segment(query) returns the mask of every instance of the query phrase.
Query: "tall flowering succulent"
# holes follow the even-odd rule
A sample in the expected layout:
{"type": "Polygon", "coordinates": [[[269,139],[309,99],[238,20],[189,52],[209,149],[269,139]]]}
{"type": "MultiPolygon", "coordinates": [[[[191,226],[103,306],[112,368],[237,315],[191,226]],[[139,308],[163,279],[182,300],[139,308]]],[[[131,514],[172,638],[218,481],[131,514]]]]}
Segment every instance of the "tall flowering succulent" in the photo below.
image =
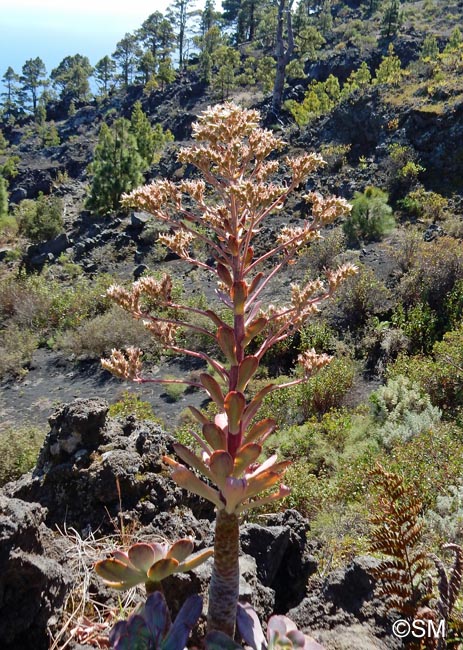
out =
{"type": "MultiPolygon", "coordinates": [[[[281,163],[267,158],[283,147],[283,140],[259,126],[259,113],[228,103],[205,110],[193,127],[194,145],[180,151],[179,160],[198,168],[205,180],[185,180],[178,183],[158,180],[123,197],[123,204],[147,211],[170,227],[170,232],[159,239],[186,262],[202,269],[217,281],[217,297],[231,313],[227,323],[214,309],[201,309],[178,303],[173,299],[171,278],[166,274],[161,280],[143,278],[134,283],[131,291],[113,285],[108,293],[115,301],[138,319],[169,349],[204,361],[210,370],[201,374],[197,382],[173,380],[204,389],[217,408],[218,414],[213,419],[198,409],[190,408],[203,433],[195,436],[201,450],[200,454],[181,444],[175,444],[176,454],[183,463],[169,457],[165,459],[177,484],[211,501],[217,508],[213,574],[210,588],[208,626],[233,636],[238,595],[239,570],[238,565],[239,515],[249,509],[286,496],[289,491],[282,481],[288,462],[279,462],[275,456],[260,461],[264,441],[276,428],[276,422],[269,418],[258,420],[258,412],[265,397],[273,392],[304,381],[313,372],[329,363],[330,357],[309,351],[298,356],[303,374],[285,384],[268,384],[251,398],[248,389],[265,353],[299,329],[346,277],[356,272],[355,266],[345,265],[301,286],[292,284],[287,306],[263,305],[261,297],[275,276],[287,266],[295,262],[300,249],[319,237],[319,228],[350,212],[350,206],[342,199],[335,197],[323,198],[315,192],[303,196],[312,207],[312,216],[297,227],[283,227],[270,248],[258,254],[253,246],[265,220],[274,212],[282,208],[289,194],[304,182],[308,175],[325,163],[320,156],[311,153],[284,160],[285,183],[275,181],[281,163]],[[179,335],[184,328],[200,332],[218,345],[222,353],[221,358],[214,358],[205,352],[182,347],[179,335]],[[215,263],[207,263],[194,254],[194,245],[198,241],[215,263]],[[200,326],[187,319],[192,314],[205,318],[209,326],[200,326]],[[259,335],[258,343],[249,353],[249,346],[259,335]]],[[[118,376],[138,382],[160,382],[164,380],[143,377],[140,349],[129,348],[126,353],[114,350],[103,366],[118,376]]]]}

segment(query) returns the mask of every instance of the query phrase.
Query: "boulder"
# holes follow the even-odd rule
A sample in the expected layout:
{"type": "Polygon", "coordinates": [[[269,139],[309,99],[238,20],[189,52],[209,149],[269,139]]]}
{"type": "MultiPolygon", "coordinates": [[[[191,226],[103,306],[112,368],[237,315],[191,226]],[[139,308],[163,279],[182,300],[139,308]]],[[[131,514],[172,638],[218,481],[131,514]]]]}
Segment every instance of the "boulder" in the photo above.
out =
{"type": "Polygon", "coordinates": [[[49,646],[47,626],[51,618],[61,608],[73,577],[62,567],[63,557],[53,558],[57,551],[49,549],[49,534],[43,523],[46,515],[46,510],[36,503],[27,503],[18,499],[11,499],[0,495],[0,647],[5,650],[46,650],[49,646]]]}

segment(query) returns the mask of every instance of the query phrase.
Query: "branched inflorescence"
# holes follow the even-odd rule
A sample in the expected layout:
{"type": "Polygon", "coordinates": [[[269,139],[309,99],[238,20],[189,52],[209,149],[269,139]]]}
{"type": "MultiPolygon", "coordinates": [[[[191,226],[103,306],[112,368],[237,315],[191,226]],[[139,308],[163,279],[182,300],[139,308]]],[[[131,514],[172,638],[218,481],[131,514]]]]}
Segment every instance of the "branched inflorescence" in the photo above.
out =
{"type": "MultiPolygon", "coordinates": [[[[231,314],[227,319],[211,309],[200,309],[174,302],[168,275],[159,281],[144,277],[134,284],[131,291],[112,286],[109,295],[144,324],[167,348],[205,361],[213,372],[203,372],[195,385],[203,388],[217,407],[218,414],[213,420],[203,412],[192,408],[193,415],[202,427],[202,435],[196,437],[201,449],[200,455],[178,443],[174,450],[185,465],[171,458],[165,458],[177,484],[211,501],[224,516],[221,525],[231,525],[228,517],[235,517],[248,509],[285,496],[289,491],[281,482],[288,462],[278,462],[274,456],[259,463],[263,443],[276,427],[272,419],[257,420],[257,414],[265,396],[278,389],[304,381],[311,372],[327,364],[331,358],[311,351],[299,356],[304,373],[283,385],[269,384],[252,397],[248,396],[248,388],[264,355],[271,347],[300,329],[345,278],[356,272],[356,267],[348,264],[302,286],[292,285],[289,304],[282,306],[262,306],[261,296],[278,272],[296,260],[301,248],[318,238],[321,227],[348,213],[351,208],[344,199],[333,197],[325,199],[313,192],[304,197],[312,207],[312,216],[297,227],[283,227],[271,248],[257,255],[253,245],[264,221],[273,213],[283,207],[288,195],[304,182],[308,175],[325,163],[319,155],[311,153],[283,160],[286,183],[281,183],[275,178],[280,167],[278,160],[266,159],[284,146],[282,140],[259,126],[259,113],[229,103],[206,110],[192,127],[196,144],[180,151],[179,161],[196,166],[205,180],[186,180],[176,183],[166,180],[158,180],[123,197],[124,205],[147,211],[167,225],[170,231],[159,239],[181,258],[215,276],[218,297],[231,314]],[[177,334],[184,328],[199,331],[218,345],[223,355],[215,360],[204,351],[183,348],[177,334]],[[248,346],[259,336],[258,349],[251,354],[248,346]],[[207,325],[195,325],[191,315],[198,315],[207,325]],[[278,486],[272,494],[261,495],[273,486],[278,486]],[[194,249],[199,243],[202,254],[197,256],[194,249]]],[[[138,381],[163,381],[142,377],[139,351],[131,349],[125,356],[117,350],[102,364],[119,376],[138,381]]],[[[223,624],[210,617],[210,625],[232,634],[233,624],[223,624]]],[[[215,558],[216,568],[221,566],[220,551],[216,542],[215,558]]],[[[220,537],[218,520],[216,537],[220,537]]]]}

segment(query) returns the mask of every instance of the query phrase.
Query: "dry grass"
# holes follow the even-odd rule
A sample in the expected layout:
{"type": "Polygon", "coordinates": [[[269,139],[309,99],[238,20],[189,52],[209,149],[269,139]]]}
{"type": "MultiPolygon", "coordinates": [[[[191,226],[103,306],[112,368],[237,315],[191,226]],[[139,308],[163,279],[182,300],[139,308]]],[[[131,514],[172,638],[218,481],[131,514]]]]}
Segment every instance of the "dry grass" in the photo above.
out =
{"type": "Polygon", "coordinates": [[[134,607],[144,596],[142,588],[136,587],[120,593],[117,606],[113,600],[101,603],[92,593],[92,583],[94,583],[94,563],[108,556],[113,550],[126,548],[137,541],[167,541],[163,538],[155,539],[144,539],[132,529],[121,526],[119,532],[103,538],[96,538],[94,532],[83,538],[74,528],[58,528],[58,533],[64,538],[68,545],[66,553],[66,569],[74,578],[74,586],[67,597],[60,619],[50,632],[50,650],[65,650],[73,642],[89,645],[96,648],[109,648],[109,631],[117,621],[128,616],[134,607]]]}

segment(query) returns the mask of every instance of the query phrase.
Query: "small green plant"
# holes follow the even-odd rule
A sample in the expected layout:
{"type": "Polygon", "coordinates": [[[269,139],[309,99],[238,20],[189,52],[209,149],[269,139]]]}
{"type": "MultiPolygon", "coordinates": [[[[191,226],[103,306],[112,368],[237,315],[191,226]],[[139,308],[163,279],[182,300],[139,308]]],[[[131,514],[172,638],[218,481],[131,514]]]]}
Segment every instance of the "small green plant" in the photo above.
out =
{"type": "Polygon", "coordinates": [[[391,231],[395,225],[392,208],[388,204],[388,194],[379,188],[368,186],[363,193],[356,192],[352,204],[352,210],[350,218],[346,220],[343,226],[344,232],[350,242],[372,241],[379,240],[391,231]]]}
{"type": "Polygon", "coordinates": [[[11,481],[16,480],[21,476],[32,469],[36,463],[39,452],[45,437],[45,432],[37,426],[11,426],[3,428],[0,432],[0,487],[11,481]]]}

